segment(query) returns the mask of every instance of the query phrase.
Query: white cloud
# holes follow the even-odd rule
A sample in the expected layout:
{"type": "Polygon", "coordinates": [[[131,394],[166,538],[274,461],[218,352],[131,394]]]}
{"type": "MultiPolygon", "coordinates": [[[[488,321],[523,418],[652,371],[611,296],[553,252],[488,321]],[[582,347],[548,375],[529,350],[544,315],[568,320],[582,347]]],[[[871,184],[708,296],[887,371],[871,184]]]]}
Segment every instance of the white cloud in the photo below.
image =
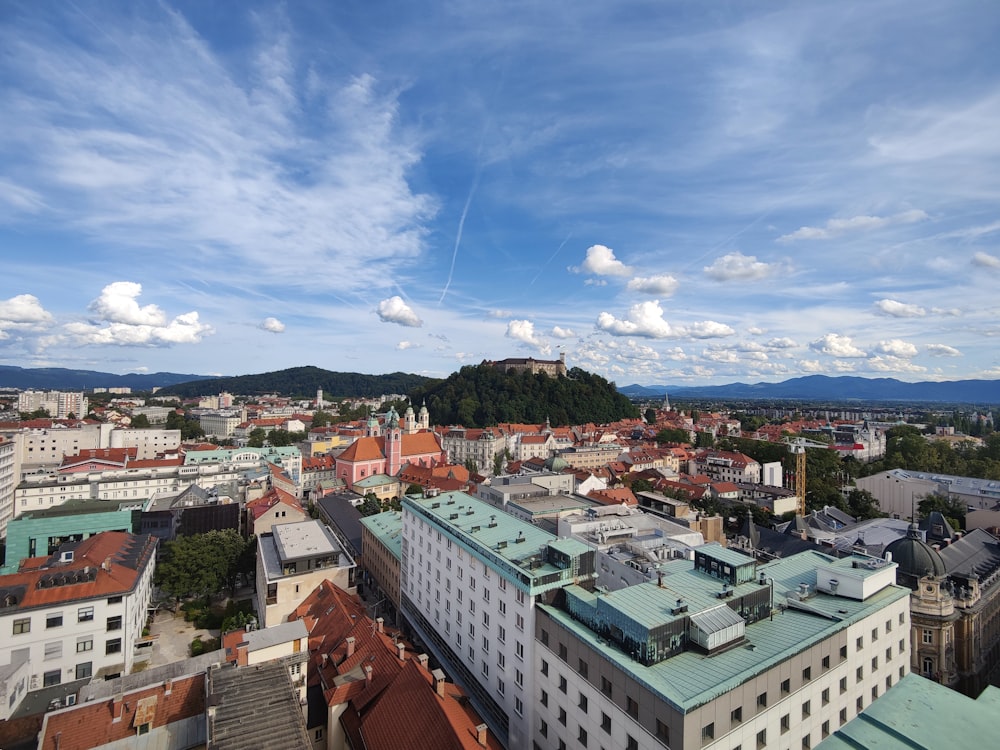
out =
{"type": "Polygon", "coordinates": [[[979,267],[985,268],[996,269],[1000,268],[1000,258],[981,251],[975,253],[972,259],[972,264],[979,267]]]}
{"type": "Polygon", "coordinates": [[[533,322],[526,320],[512,320],[508,324],[505,336],[529,345],[546,354],[551,351],[551,347],[536,335],[533,322]]]}
{"type": "Polygon", "coordinates": [[[876,302],[875,306],[879,312],[892,317],[905,318],[922,317],[926,315],[926,309],[915,304],[909,304],[890,299],[881,299],[876,302]]]}
{"type": "Polygon", "coordinates": [[[672,296],[678,287],[679,283],[677,279],[670,275],[658,275],[650,277],[636,277],[630,280],[627,285],[627,289],[643,293],[665,296],[672,296]]]}
{"type": "Polygon", "coordinates": [[[735,334],[735,330],[729,326],[725,324],[713,321],[701,321],[686,326],[683,330],[688,337],[699,339],[727,337],[735,334]]]}
{"type": "Polygon", "coordinates": [[[756,326],[751,326],[747,328],[747,333],[751,335],[762,335],[766,333],[766,329],[756,326]]]}
{"type": "Polygon", "coordinates": [[[632,273],[632,269],[624,264],[615,257],[613,250],[605,246],[597,244],[588,248],[586,252],[586,259],[580,267],[570,267],[569,270],[575,273],[587,273],[599,276],[627,276],[632,273]]]}
{"type": "Polygon", "coordinates": [[[931,309],[931,313],[935,315],[954,317],[958,317],[963,314],[961,310],[957,308],[939,308],[935,307],[931,309]]]}
{"type": "Polygon", "coordinates": [[[279,320],[273,317],[266,317],[258,326],[263,330],[277,334],[284,332],[286,328],[285,324],[279,320]]]}
{"type": "Polygon", "coordinates": [[[828,333],[819,339],[810,343],[810,348],[821,353],[837,358],[860,358],[868,356],[865,352],[855,346],[850,337],[832,333],[828,333]]]}
{"type": "Polygon", "coordinates": [[[733,252],[719,258],[710,266],[703,267],[704,273],[716,281],[747,280],[763,279],[777,272],[779,266],[758,261],[755,256],[746,256],[738,252],[733,252]]]}
{"type": "Polygon", "coordinates": [[[906,373],[910,374],[926,372],[927,368],[916,364],[905,358],[901,358],[889,356],[884,357],[876,356],[868,359],[868,365],[870,369],[877,372],[900,373],[906,373]]]}
{"type": "Polygon", "coordinates": [[[6,300],[0,300],[0,333],[6,330],[15,329],[24,329],[39,330],[53,324],[53,315],[44,309],[37,297],[29,294],[21,294],[6,300]]]}
{"type": "Polygon", "coordinates": [[[962,356],[962,352],[956,348],[948,345],[940,344],[930,344],[925,346],[925,350],[928,355],[935,356],[957,357],[962,356]]]}
{"type": "Polygon", "coordinates": [[[663,338],[678,337],[679,333],[663,317],[663,311],[658,301],[654,300],[633,305],[629,310],[626,318],[620,320],[607,312],[600,312],[597,321],[598,328],[614,335],[623,336],[638,336],[650,338],[663,338]]]}
{"type": "Polygon", "coordinates": [[[64,326],[69,342],[78,345],[159,346],[169,346],[174,344],[199,343],[205,336],[214,332],[211,326],[200,323],[198,312],[190,312],[178,316],[163,326],[142,325],[114,322],[106,326],[90,323],[71,323],[64,326]]]}
{"type": "Polygon", "coordinates": [[[793,339],[786,337],[775,337],[766,342],[765,346],[770,349],[787,349],[794,348],[798,345],[793,339]]]}
{"type": "Polygon", "coordinates": [[[608,282],[604,279],[589,278],[584,281],[585,286],[589,286],[602,287],[607,286],[608,282]]]}
{"type": "Polygon", "coordinates": [[[571,329],[565,329],[559,326],[554,326],[551,332],[551,335],[557,338],[562,339],[572,338],[576,336],[576,333],[571,329]]]}
{"type": "Polygon", "coordinates": [[[417,315],[404,301],[401,297],[397,295],[380,301],[376,311],[378,316],[383,322],[396,324],[408,327],[420,327],[424,324],[417,315]]]}
{"type": "Polygon", "coordinates": [[[729,350],[705,350],[702,354],[703,358],[713,362],[725,364],[736,364],[740,362],[740,359],[736,352],[729,350]]]}
{"type": "Polygon", "coordinates": [[[488,312],[488,316],[492,318],[496,318],[500,319],[509,318],[513,316],[513,312],[508,310],[502,309],[494,309],[488,312]]]}
{"type": "Polygon", "coordinates": [[[841,219],[829,219],[823,227],[812,227],[804,226],[793,232],[777,238],[779,242],[791,242],[799,240],[809,240],[830,239],[851,232],[869,231],[893,225],[915,223],[929,219],[928,215],[922,210],[914,209],[886,217],[862,215],[841,219]]]}
{"type": "Polygon", "coordinates": [[[903,359],[909,359],[916,356],[919,353],[917,347],[911,343],[898,339],[891,339],[879,341],[876,347],[876,351],[894,358],[903,359]]]}
{"type": "Polygon", "coordinates": [[[395,348],[400,351],[404,351],[410,349],[421,348],[421,345],[416,343],[405,340],[398,342],[395,348]]]}
{"type": "Polygon", "coordinates": [[[811,373],[821,373],[825,371],[819,360],[800,360],[798,363],[799,368],[804,372],[811,373]]]}
{"type": "Polygon", "coordinates": [[[151,304],[140,307],[137,301],[142,292],[141,284],[134,282],[121,281],[111,283],[103,288],[100,296],[91,303],[89,309],[97,315],[100,320],[137,326],[163,327],[166,323],[166,315],[158,306],[151,304]]]}

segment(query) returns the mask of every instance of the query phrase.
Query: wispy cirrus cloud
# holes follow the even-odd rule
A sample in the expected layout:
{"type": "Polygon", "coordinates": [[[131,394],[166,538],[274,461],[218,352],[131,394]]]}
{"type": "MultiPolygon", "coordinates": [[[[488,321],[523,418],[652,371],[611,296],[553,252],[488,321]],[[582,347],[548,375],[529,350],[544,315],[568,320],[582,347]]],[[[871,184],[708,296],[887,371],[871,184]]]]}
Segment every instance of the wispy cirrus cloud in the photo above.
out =
{"type": "Polygon", "coordinates": [[[803,240],[827,240],[846,234],[877,230],[893,225],[917,223],[928,219],[927,213],[918,209],[914,209],[887,216],[862,215],[846,218],[837,218],[829,219],[822,227],[815,227],[803,226],[791,233],[780,236],[777,241],[785,243],[803,240]]]}
{"type": "Polygon", "coordinates": [[[974,254],[971,261],[973,265],[981,268],[994,269],[1000,269],[1000,258],[994,255],[989,254],[985,252],[979,251],[974,254]]]}

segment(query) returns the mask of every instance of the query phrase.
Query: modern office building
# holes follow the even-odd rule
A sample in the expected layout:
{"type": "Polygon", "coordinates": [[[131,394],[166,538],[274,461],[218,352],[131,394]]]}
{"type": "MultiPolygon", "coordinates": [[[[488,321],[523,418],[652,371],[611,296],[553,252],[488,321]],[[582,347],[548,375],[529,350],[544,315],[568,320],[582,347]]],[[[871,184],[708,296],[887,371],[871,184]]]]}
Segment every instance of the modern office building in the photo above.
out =
{"type": "Polygon", "coordinates": [[[536,599],[573,583],[592,583],[595,576],[595,551],[577,540],[561,539],[465,493],[451,492],[428,498],[407,496],[403,499],[401,602],[403,615],[448,674],[466,691],[475,707],[501,742],[509,748],[529,748],[535,707],[533,692],[536,599]]]}
{"type": "Polygon", "coordinates": [[[537,605],[533,700],[536,710],[531,739],[537,748],[589,747],[662,750],[809,748],[850,720],[910,671],[908,590],[895,585],[895,564],[863,555],[840,559],[810,551],[762,565],[740,553],[711,543],[695,551],[694,559],[665,562],[660,580],[609,592],[569,584],[549,603],[537,605]]]}

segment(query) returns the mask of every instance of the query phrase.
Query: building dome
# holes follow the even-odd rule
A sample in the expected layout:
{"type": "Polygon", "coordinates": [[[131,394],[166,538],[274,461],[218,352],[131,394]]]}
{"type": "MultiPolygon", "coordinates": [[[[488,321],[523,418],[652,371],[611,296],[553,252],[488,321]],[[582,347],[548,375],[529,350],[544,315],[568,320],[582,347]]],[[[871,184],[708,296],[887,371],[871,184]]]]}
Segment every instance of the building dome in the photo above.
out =
{"type": "Polygon", "coordinates": [[[895,540],[885,547],[885,552],[898,565],[897,578],[900,583],[914,588],[919,579],[925,576],[941,576],[946,574],[946,566],[940,554],[932,547],[922,540],[919,530],[915,524],[911,523],[905,537],[895,540]]]}

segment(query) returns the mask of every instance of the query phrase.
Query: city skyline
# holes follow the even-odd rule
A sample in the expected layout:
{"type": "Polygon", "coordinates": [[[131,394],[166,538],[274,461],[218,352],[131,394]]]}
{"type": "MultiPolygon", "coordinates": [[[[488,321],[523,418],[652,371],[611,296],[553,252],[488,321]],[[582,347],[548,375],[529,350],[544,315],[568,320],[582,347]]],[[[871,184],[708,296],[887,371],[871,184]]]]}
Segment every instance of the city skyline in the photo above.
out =
{"type": "Polygon", "coordinates": [[[0,227],[6,271],[0,282],[0,364],[123,372],[259,373],[312,364],[332,371],[446,376],[467,364],[509,357],[559,358],[623,384],[777,382],[812,373],[921,380],[1000,379],[995,285],[1000,277],[999,147],[993,132],[1000,119],[1000,12],[978,3],[831,2],[743,5],[406,3],[332,4],[316,1],[274,7],[268,3],[0,3],[0,75],[6,123],[0,134],[0,227]]]}

